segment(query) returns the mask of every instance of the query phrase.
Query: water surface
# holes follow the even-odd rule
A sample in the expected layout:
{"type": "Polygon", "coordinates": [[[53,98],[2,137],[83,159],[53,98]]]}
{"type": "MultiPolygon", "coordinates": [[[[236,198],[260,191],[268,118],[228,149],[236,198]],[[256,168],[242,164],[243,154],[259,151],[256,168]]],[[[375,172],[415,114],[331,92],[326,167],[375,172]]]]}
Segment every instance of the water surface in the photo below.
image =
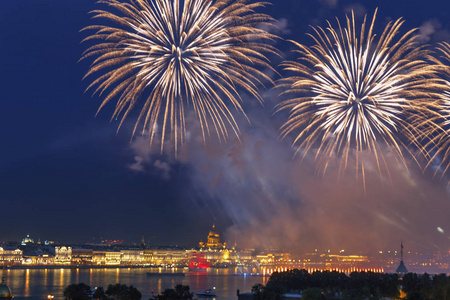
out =
{"type": "Polygon", "coordinates": [[[63,293],[64,288],[73,283],[85,283],[92,287],[101,286],[106,290],[108,285],[118,283],[135,286],[142,294],[142,300],[149,299],[153,290],[155,295],[159,294],[167,288],[172,288],[177,284],[189,285],[192,292],[199,292],[214,287],[218,300],[237,300],[236,291],[248,292],[255,283],[265,284],[270,276],[253,276],[235,275],[235,269],[209,269],[203,272],[192,272],[182,269],[135,268],[103,268],[99,269],[14,269],[6,271],[6,282],[12,290],[15,300],[28,300],[47,299],[47,295],[54,295],[54,300],[64,300],[63,293]],[[186,276],[147,276],[146,272],[183,272],[186,276]]]}

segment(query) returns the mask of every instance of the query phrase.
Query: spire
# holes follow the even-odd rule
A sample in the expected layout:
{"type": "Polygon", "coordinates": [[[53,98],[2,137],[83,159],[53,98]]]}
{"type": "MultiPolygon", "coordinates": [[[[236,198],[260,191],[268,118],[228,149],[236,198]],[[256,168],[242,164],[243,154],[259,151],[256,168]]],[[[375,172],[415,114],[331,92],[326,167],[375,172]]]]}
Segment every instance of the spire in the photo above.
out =
{"type": "Polygon", "coordinates": [[[403,245],[402,240],[401,243],[401,261],[403,261],[403,247],[404,249],[403,245]]]}
{"type": "Polygon", "coordinates": [[[403,259],[403,243],[401,240],[401,260],[399,265],[397,269],[396,268],[396,273],[400,275],[402,277],[407,273],[409,272],[404,264],[403,259]]]}

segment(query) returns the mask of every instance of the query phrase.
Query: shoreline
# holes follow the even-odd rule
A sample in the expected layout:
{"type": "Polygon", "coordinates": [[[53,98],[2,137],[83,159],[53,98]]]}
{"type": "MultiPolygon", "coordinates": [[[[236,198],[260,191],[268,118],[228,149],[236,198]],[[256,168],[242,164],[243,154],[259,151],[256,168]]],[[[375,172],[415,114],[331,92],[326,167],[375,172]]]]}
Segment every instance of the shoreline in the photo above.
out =
{"type": "MultiPolygon", "coordinates": [[[[4,266],[6,270],[11,270],[32,269],[53,269],[51,270],[58,269],[127,269],[131,268],[136,269],[158,269],[163,267],[151,266],[66,266],[68,265],[58,266],[53,265],[45,266],[25,266],[21,265],[23,266],[4,266]]],[[[170,268],[163,268],[166,269],[172,269],[172,267],[170,268]]],[[[173,268],[177,269],[177,266],[173,268]]]]}

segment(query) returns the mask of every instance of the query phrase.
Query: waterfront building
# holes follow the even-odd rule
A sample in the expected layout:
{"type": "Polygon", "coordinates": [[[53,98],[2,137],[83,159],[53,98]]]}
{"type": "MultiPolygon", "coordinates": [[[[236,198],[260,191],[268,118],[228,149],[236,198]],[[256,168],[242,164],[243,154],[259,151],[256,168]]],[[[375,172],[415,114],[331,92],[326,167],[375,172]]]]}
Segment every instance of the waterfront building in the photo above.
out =
{"type": "Polygon", "coordinates": [[[274,255],[271,253],[267,253],[269,254],[257,254],[254,261],[256,262],[260,262],[262,264],[273,264],[275,262],[274,255]]]}
{"type": "Polygon", "coordinates": [[[54,263],[54,258],[53,254],[52,256],[48,254],[30,254],[28,255],[23,255],[23,257],[22,264],[25,265],[36,266],[49,265],[53,265],[54,263]]]}
{"type": "Polygon", "coordinates": [[[0,247],[0,264],[4,266],[18,265],[22,264],[23,256],[23,251],[17,248],[9,249],[6,247],[0,247]]]}
{"type": "MultiPolygon", "coordinates": [[[[200,253],[204,254],[206,260],[210,262],[213,266],[216,265],[233,264],[238,262],[239,258],[235,250],[229,249],[216,249],[218,248],[213,249],[209,248],[210,249],[200,249],[200,253]]],[[[189,255],[191,259],[194,254],[195,256],[196,251],[192,250],[191,250],[189,254],[189,255]]]]}
{"type": "Polygon", "coordinates": [[[153,251],[151,260],[151,264],[156,265],[187,265],[188,259],[188,251],[184,250],[174,249],[158,249],[153,251]]]}
{"type": "Polygon", "coordinates": [[[92,264],[98,266],[102,266],[106,265],[106,251],[93,251],[92,258],[92,264]]]}
{"type": "Polygon", "coordinates": [[[93,249],[72,249],[72,256],[71,261],[72,265],[83,266],[90,265],[92,264],[93,256],[93,249]]]}
{"type": "Polygon", "coordinates": [[[149,249],[145,249],[143,253],[144,257],[143,263],[146,265],[148,265],[152,263],[153,251],[149,249]]]}
{"type": "Polygon", "coordinates": [[[140,265],[144,264],[144,251],[142,250],[121,250],[121,265],[140,265]]]}
{"type": "Polygon", "coordinates": [[[93,251],[92,258],[92,263],[93,265],[104,266],[119,266],[121,263],[121,252],[113,251],[93,251]]]}
{"type": "Polygon", "coordinates": [[[253,254],[256,251],[253,249],[244,249],[246,250],[241,250],[236,252],[236,260],[240,262],[241,263],[251,263],[255,260],[253,254]]]}
{"type": "Polygon", "coordinates": [[[121,263],[121,252],[113,251],[107,251],[105,254],[105,264],[108,266],[119,266],[121,263]]]}
{"type": "Polygon", "coordinates": [[[72,248],[70,247],[62,246],[60,247],[55,247],[55,265],[70,265],[72,261],[72,248]]]}

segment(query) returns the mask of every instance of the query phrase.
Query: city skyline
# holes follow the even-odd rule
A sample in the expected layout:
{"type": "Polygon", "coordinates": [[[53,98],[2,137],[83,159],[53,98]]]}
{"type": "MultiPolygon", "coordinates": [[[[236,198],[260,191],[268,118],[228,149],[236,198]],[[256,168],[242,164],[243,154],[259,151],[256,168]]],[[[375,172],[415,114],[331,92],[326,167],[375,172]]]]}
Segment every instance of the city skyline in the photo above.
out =
{"type": "MultiPolygon", "coordinates": [[[[294,137],[279,139],[280,129],[287,115],[273,112],[280,100],[270,84],[262,93],[264,106],[244,94],[243,107],[251,123],[242,116],[235,116],[241,130],[240,141],[231,135],[228,141],[220,141],[212,135],[203,142],[200,126],[187,110],[188,131],[185,144],[180,149],[176,160],[169,144],[162,155],[158,144],[149,147],[149,137],[136,135],[130,143],[134,119],[127,120],[117,134],[118,120],[109,121],[115,105],[107,106],[95,117],[98,108],[104,98],[84,91],[91,82],[82,80],[92,61],[79,61],[87,46],[80,43],[88,34],[79,30],[94,23],[89,12],[104,7],[89,0],[64,1],[47,0],[37,3],[25,0],[4,2],[0,11],[0,32],[4,43],[0,48],[0,94],[3,116],[0,122],[4,143],[1,150],[0,173],[1,190],[0,201],[3,211],[0,240],[6,241],[29,234],[34,238],[83,243],[94,238],[111,238],[134,242],[147,235],[155,244],[164,245],[199,243],[214,222],[226,241],[235,241],[244,247],[276,247],[302,250],[310,247],[363,250],[395,248],[402,239],[411,250],[448,252],[450,248],[450,201],[447,183],[450,175],[433,177],[433,166],[424,173],[411,158],[407,159],[408,172],[386,149],[385,159],[390,166],[390,175],[378,172],[375,160],[365,151],[360,156],[367,166],[365,184],[351,170],[341,171],[337,162],[331,162],[325,175],[318,174],[313,154],[300,161],[291,145],[294,137]]],[[[374,31],[379,36],[388,22],[402,18],[406,21],[399,30],[401,35],[416,27],[423,36],[423,42],[435,46],[440,42],[450,42],[449,12],[443,8],[447,2],[434,0],[426,3],[412,3],[402,0],[392,4],[381,1],[307,0],[278,0],[258,11],[269,15],[277,20],[279,39],[276,43],[282,57],[272,57],[272,65],[280,74],[285,74],[278,65],[285,59],[295,59],[291,39],[312,46],[311,26],[327,27],[327,20],[334,24],[337,17],[341,22],[352,9],[360,26],[364,14],[371,16],[378,9],[374,31]]],[[[281,78],[272,72],[268,76],[275,80],[281,78]]]]}
{"type": "Polygon", "coordinates": [[[28,235],[19,243],[0,244],[0,265],[4,265],[10,268],[53,268],[59,266],[66,267],[107,267],[122,266],[147,267],[151,266],[168,267],[185,267],[188,261],[205,258],[205,264],[213,268],[221,268],[228,267],[238,268],[243,267],[251,269],[257,268],[251,272],[269,274],[276,270],[281,271],[294,268],[307,270],[311,273],[317,271],[360,272],[403,273],[407,272],[406,265],[410,271],[417,273],[439,274],[447,270],[450,253],[423,253],[405,250],[402,243],[398,250],[382,250],[367,252],[330,249],[309,249],[303,253],[287,251],[282,249],[245,249],[228,246],[222,241],[213,226],[207,237],[207,243],[200,242],[198,247],[162,246],[139,244],[125,244],[120,240],[103,240],[99,243],[92,242],[81,245],[68,243],[62,244],[54,241],[36,242],[28,235]]]}

